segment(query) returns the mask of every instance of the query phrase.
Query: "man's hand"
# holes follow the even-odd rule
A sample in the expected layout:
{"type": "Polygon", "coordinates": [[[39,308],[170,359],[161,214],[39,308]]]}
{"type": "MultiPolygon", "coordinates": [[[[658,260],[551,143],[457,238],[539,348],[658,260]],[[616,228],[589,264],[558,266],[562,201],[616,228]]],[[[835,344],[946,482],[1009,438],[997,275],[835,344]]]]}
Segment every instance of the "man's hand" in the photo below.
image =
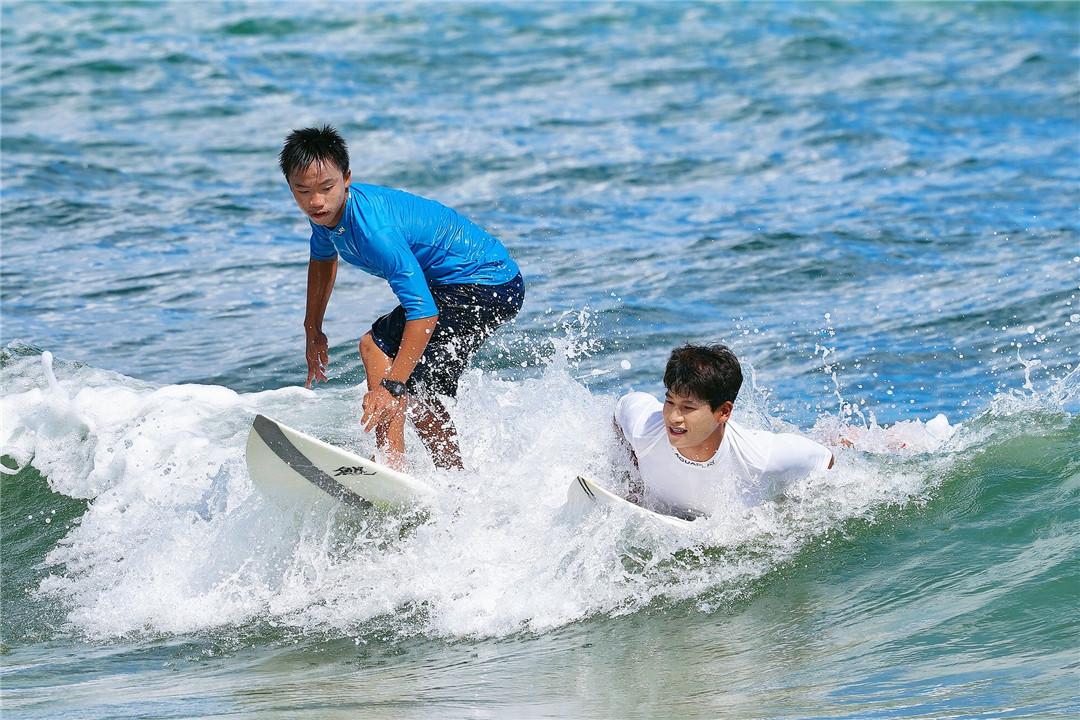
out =
{"type": "Polygon", "coordinates": [[[373,389],[366,393],[362,402],[363,413],[361,423],[365,432],[370,432],[377,426],[388,424],[397,417],[404,417],[407,406],[407,395],[396,399],[383,385],[378,385],[373,389]]]}
{"type": "Polygon", "coordinates": [[[307,331],[306,336],[306,357],[308,372],[305,387],[310,388],[313,382],[328,382],[324,371],[328,365],[328,341],[326,335],[320,331],[307,331]]]}

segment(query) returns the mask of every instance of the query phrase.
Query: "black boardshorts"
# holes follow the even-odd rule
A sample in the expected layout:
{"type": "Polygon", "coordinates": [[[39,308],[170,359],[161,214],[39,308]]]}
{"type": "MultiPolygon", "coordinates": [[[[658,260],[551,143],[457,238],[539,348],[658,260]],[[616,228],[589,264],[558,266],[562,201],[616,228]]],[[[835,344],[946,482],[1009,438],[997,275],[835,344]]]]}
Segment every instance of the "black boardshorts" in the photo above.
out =
{"type": "MultiPolygon", "coordinates": [[[[524,281],[519,273],[512,281],[499,285],[461,284],[429,287],[439,314],[435,329],[421,358],[407,382],[409,393],[423,397],[438,395],[456,397],[459,381],[472,357],[500,325],[514,318],[522,307],[524,296],[524,281]]],[[[374,321],[371,330],[374,341],[390,358],[395,357],[399,349],[406,321],[404,309],[399,304],[395,309],[374,321]]]]}

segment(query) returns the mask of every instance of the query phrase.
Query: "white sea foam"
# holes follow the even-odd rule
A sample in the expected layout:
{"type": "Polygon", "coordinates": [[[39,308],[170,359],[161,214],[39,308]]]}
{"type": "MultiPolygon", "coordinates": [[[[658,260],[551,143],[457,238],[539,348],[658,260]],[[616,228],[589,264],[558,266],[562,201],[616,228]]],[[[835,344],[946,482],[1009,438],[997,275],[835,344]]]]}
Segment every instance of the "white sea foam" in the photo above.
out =
{"type": "MultiPolygon", "coordinates": [[[[550,629],[594,615],[630,612],[656,602],[693,602],[707,608],[726,601],[800,551],[809,540],[852,517],[870,517],[881,504],[907,502],[927,490],[928,473],[917,464],[889,470],[868,453],[840,453],[839,468],[791,488],[786,499],[739,514],[712,516],[686,534],[619,514],[566,505],[566,489],[581,472],[614,487],[619,477],[612,450],[611,415],[615,398],[589,393],[561,351],[536,378],[510,382],[472,371],[466,375],[454,410],[468,472],[437,472],[411,434],[409,456],[415,473],[438,488],[438,499],[427,521],[361,514],[328,501],[308,507],[280,508],[252,487],[242,455],[251,420],[257,411],[363,453],[373,452],[373,440],[357,428],[358,392],[347,388],[312,391],[293,388],[243,395],[221,387],[194,385],[153,386],[110,373],[60,364],[53,383],[31,357],[17,358],[6,371],[21,378],[21,390],[3,396],[3,451],[22,464],[32,461],[58,493],[91,499],[87,512],[46,559],[52,570],[36,592],[64,601],[71,630],[96,637],[187,633],[263,620],[308,631],[363,632],[364,624],[393,622],[398,632],[454,637],[493,636],[550,629]]],[[[927,423],[863,429],[860,441],[894,454],[893,442],[938,448],[953,428],[937,418],[927,423]]],[[[762,408],[746,407],[751,423],[762,416],[762,408]]]]}

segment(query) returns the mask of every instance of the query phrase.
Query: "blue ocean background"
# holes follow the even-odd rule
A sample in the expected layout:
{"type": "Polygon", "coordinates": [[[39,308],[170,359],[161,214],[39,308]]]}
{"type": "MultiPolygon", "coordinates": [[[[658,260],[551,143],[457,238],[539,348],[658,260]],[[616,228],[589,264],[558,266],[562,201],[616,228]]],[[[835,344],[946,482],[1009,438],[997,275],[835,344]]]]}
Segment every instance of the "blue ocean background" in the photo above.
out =
{"type": "Polygon", "coordinates": [[[0,708],[5,718],[1067,718],[1080,714],[1080,11],[1078,3],[653,3],[5,2],[0,7],[0,446],[1,462],[0,708]],[[395,302],[384,282],[343,266],[327,315],[331,382],[305,391],[302,325],[309,231],[275,164],[281,141],[293,127],[332,123],[349,139],[355,179],[404,189],[454,207],[504,240],[529,285],[524,310],[479,353],[452,408],[468,471],[440,474],[410,434],[413,471],[440,491],[427,520],[356,512],[329,504],[283,508],[252,487],[243,458],[247,432],[257,412],[365,454],[375,446],[357,422],[364,377],[355,342],[395,302]],[[830,473],[795,484],[775,503],[708,519],[688,535],[565,503],[568,484],[579,472],[618,488],[610,421],[615,399],[630,389],[659,393],[667,352],[685,341],[731,344],[748,375],[735,415],[751,426],[798,432],[826,444],[853,437],[830,473]]]}

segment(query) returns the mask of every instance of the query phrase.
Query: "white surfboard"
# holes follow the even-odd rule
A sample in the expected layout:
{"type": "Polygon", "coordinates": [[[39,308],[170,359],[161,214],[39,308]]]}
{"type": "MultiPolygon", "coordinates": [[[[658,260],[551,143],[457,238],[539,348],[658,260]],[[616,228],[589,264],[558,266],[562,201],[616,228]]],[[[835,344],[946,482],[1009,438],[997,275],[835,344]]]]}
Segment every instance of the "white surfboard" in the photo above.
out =
{"type": "Polygon", "coordinates": [[[569,502],[576,502],[587,501],[604,506],[612,506],[637,517],[648,519],[681,530],[687,530],[693,525],[693,521],[659,513],[653,511],[631,502],[601,487],[585,477],[578,476],[571,484],[567,492],[567,498],[569,502]]]}
{"type": "Polygon", "coordinates": [[[246,447],[246,459],[252,482],[261,490],[279,500],[299,503],[327,496],[364,508],[375,506],[391,509],[403,509],[429,501],[435,493],[431,487],[405,474],[297,431],[260,414],[254,419],[246,447]]]}

